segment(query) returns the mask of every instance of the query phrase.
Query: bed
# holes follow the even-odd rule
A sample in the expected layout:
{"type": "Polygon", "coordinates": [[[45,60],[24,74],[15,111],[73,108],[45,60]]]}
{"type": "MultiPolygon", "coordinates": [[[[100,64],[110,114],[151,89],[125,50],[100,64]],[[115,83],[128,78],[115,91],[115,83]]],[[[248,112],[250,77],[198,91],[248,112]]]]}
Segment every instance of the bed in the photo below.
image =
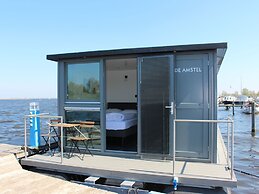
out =
{"type": "Polygon", "coordinates": [[[132,109],[132,107],[136,107],[136,105],[134,104],[129,104],[121,106],[117,105],[119,104],[114,104],[110,105],[106,112],[106,136],[109,137],[116,137],[125,138],[129,136],[137,133],[137,111],[136,109],[132,109]],[[115,107],[119,107],[120,108],[115,108],[115,107]],[[126,109],[121,109],[124,108],[126,109]]]}

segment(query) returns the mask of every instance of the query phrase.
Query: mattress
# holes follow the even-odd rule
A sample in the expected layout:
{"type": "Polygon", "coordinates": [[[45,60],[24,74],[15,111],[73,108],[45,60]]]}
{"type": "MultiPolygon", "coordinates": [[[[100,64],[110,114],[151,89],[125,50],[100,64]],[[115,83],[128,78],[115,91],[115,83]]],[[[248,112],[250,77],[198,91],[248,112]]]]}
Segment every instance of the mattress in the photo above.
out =
{"type": "Polygon", "coordinates": [[[124,120],[122,121],[106,121],[106,129],[109,130],[124,130],[131,127],[135,125],[137,125],[137,118],[133,118],[135,119],[124,120]]]}
{"type": "Polygon", "coordinates": [[[108,109],[106,113],[106,120],[109,121],[121,121],[133,119],[137,117],[137,113],[136,110],[124,110],[122,111],[118,109],[108,109]]]}

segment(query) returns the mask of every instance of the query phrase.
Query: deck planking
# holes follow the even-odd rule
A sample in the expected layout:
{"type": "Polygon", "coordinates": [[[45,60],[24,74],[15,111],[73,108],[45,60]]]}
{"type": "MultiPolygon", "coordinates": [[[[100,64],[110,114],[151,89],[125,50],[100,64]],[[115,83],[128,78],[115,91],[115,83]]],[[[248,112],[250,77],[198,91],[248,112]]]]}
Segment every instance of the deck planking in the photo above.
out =
{"type": "MultiPolygon", "coordinates": [[[[52,170],[56,170],[61,172],[78,174],[88,176],[94,176],[108,178],[112,178],[124,180],[130,180],[144,182],[168,184],[172,184],[173,174],[173,165],[172,161],[164,160],[158,160],[136,159],[96,155],[93,156],[89,155],[85,155],[83,160],[81,159],[82,155],[77,155],[70,158],[66,157],[67,154],[64,154],[63,164],[60,163],[60,153],[56,153],[54,157],[47,154],[41,155],[35,155],[22,160],[23,165],[33,166],[44,169],[52,170]]],[[[176,161],[176,173],[180,184],[189,185],[219,187],[236,187],[237,181],[235,177],[231,181],[231,171],[226,168],[227,159],[226,159],[224,142],[221,136],[218,136],[218,161],[216,164],[210,163],[198,162],[176,161]]]]}

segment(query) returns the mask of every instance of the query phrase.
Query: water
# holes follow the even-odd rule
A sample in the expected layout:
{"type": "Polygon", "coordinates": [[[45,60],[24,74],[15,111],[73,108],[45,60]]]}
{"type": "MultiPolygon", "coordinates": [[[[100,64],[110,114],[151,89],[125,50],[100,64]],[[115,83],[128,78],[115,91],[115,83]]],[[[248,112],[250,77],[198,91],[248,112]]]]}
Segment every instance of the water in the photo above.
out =
{"type": "Polygon", "coordinates": [[[24,115],[28,115],[29,113],[29,104],[32,102],[38,102],[40,107],[40,113],[50,113],[50,115],[57,115],[57,100],[55,99],[37,99],[33,100],[29,99],[31,100],[0,100],[0,143],[4,143],[18,145],[24,145],[24,115]]]}
{"type": "MultiPolygon", "coordinates": [[[[235,116],[233,117],[235,122],[235,169],[241,171],[251,174],[250,176],[242,173],[235,172],[238,180],[238,188],[232,189],[232,193],[259,193],[259,178],[253,177],[252,175],[259,176],[259,115],[256,116],[257,129],[257,136],[253,137],[251,135],[251,115],[247,115],[242,113],[241,109],[237,108],[235,110],[235,116]]],[[[33,100],[29,100],[0,100],[0,143],[5,143],[9,144],[22,145],[24,144],[24,138],[23,134],[24,128],[24,115],[29,114],[29,102],[39,102],[40,108],[40,113],[50,113],[50,115],[57,115],[57,99],[37,99],[33,100]]],[[[231,110],[227,111],[223,108],[219,108],[218,113],[218,119],[225,119],[232,114],[231,110]]],[[[222,134],[224,139],[226,140],[227,134],[226,129],[226,125],[221,125],[222,134]]]]}
{"type": "MultiPolygon", "coordinates": [[[[240,108],[235,108],[235,115],[233,116],[234,122],[235,135],[234,146],[235,151],[234,154],[234,165],[235,163],[234,169],[245,172],[251,174],[251,175],[247,175],[239,172],[234,172],[238,180],[238,188],[232,189],[232,193],[259,193],[259,178],[253,177],[252,175],[259,176],[259,115],[256,115],[256,119],[257,133],[255,137],[251,137],[251,115],[244,114],[240,108]]],[[[225,119],[232,116],[232,110],[226,111],[225,108],[218,108],[218,119],[225,119]]],[[[227,138],[227,134],[226,125],[221,125],[220,127],[224,140],[228,139],[227,138]]]]}

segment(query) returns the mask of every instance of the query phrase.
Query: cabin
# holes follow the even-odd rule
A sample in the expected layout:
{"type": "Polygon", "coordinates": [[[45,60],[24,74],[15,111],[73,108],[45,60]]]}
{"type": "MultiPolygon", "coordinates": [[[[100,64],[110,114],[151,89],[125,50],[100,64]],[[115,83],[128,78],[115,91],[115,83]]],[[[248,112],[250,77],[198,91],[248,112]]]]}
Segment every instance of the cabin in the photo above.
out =
{"type": "MultiPolygon", "coordinates": [[[[166,162],[174,160],[181,163],[190,162],[194,165],[217,165],[224,150],[224,144],[217,123],[210,123],[209,120],[217,120],[217,75],[227,49],[227,43],[212,43],[208,44],[201,44],[124,49],[94,51],[47,55],[47,59],[56,62],[58,67],[58,114],[63,116],[65,123],[78,123],[91,122],[95,132],[91,134],[92,140],[89,145],[89,149],[94,156],[89,161],[99,157],[108,158],[112,161],[118,158],[118,167],[126,160],[134,161],[135,167],[143,162],[154,161],[168,164],[172,171],[172,164],[166,162]]],[[[117,178],[168,184],[172,183],[172,178],[161,178],[162,175],[155,178],[149,174],[153,172],[158,173],[157,169],[146,164],[152,168],[148,173],[147,177],[137,172],[127,174],[122,170],[122,176],[119,172],[111,178],[117,178]]],[[[191,181],[190,175],[180,178],[179,183],[215,186],[236,186],[236,179],[227,180],[223,177],[205,178],[199,175],[200,182],[191,181]]],[[[92,169],[84,174],[104,177],[108,177],[112,174],[92,169]]],[[[64,150],[69,150],[69,138],[64,138],[64,150]]],[[[41,166],[38,162],[30,162],[25,160],[23,164],[41,166]]],[[[227,170],[224,165],[223,174],[227,170]]],[[[83,145],[79,149],[85,149],[83,145]]],[[[56,169],[62,169],[56,165],[56,169]]]]}
{"type": "MultiPolygon", "coordinates": [[[[173,119],[188,119],[211,120],[217,119],[217,74],[227,48],[226,42],[216,44],[210,44],[175,46],[127,49],[48,55],[46,59],[58,62],[58,114],[64,116],[66,122],[94,121],[96,126],[100,131],[100,141],[95,141],[93,149],[100,154],[121,155],[125,156],[129,155],[160,158],[166,158],[172,156],[173,134],[173,119]],[[111,111],[132,112],[128,119],[122,120],[116,120],[109,117],[111,111]]],[[[208,123],[176,123],[176,156],[180,158],[213,162],[217,160],[216,140],[217,136],[217,128],[209,129],[208,123]]]]}

